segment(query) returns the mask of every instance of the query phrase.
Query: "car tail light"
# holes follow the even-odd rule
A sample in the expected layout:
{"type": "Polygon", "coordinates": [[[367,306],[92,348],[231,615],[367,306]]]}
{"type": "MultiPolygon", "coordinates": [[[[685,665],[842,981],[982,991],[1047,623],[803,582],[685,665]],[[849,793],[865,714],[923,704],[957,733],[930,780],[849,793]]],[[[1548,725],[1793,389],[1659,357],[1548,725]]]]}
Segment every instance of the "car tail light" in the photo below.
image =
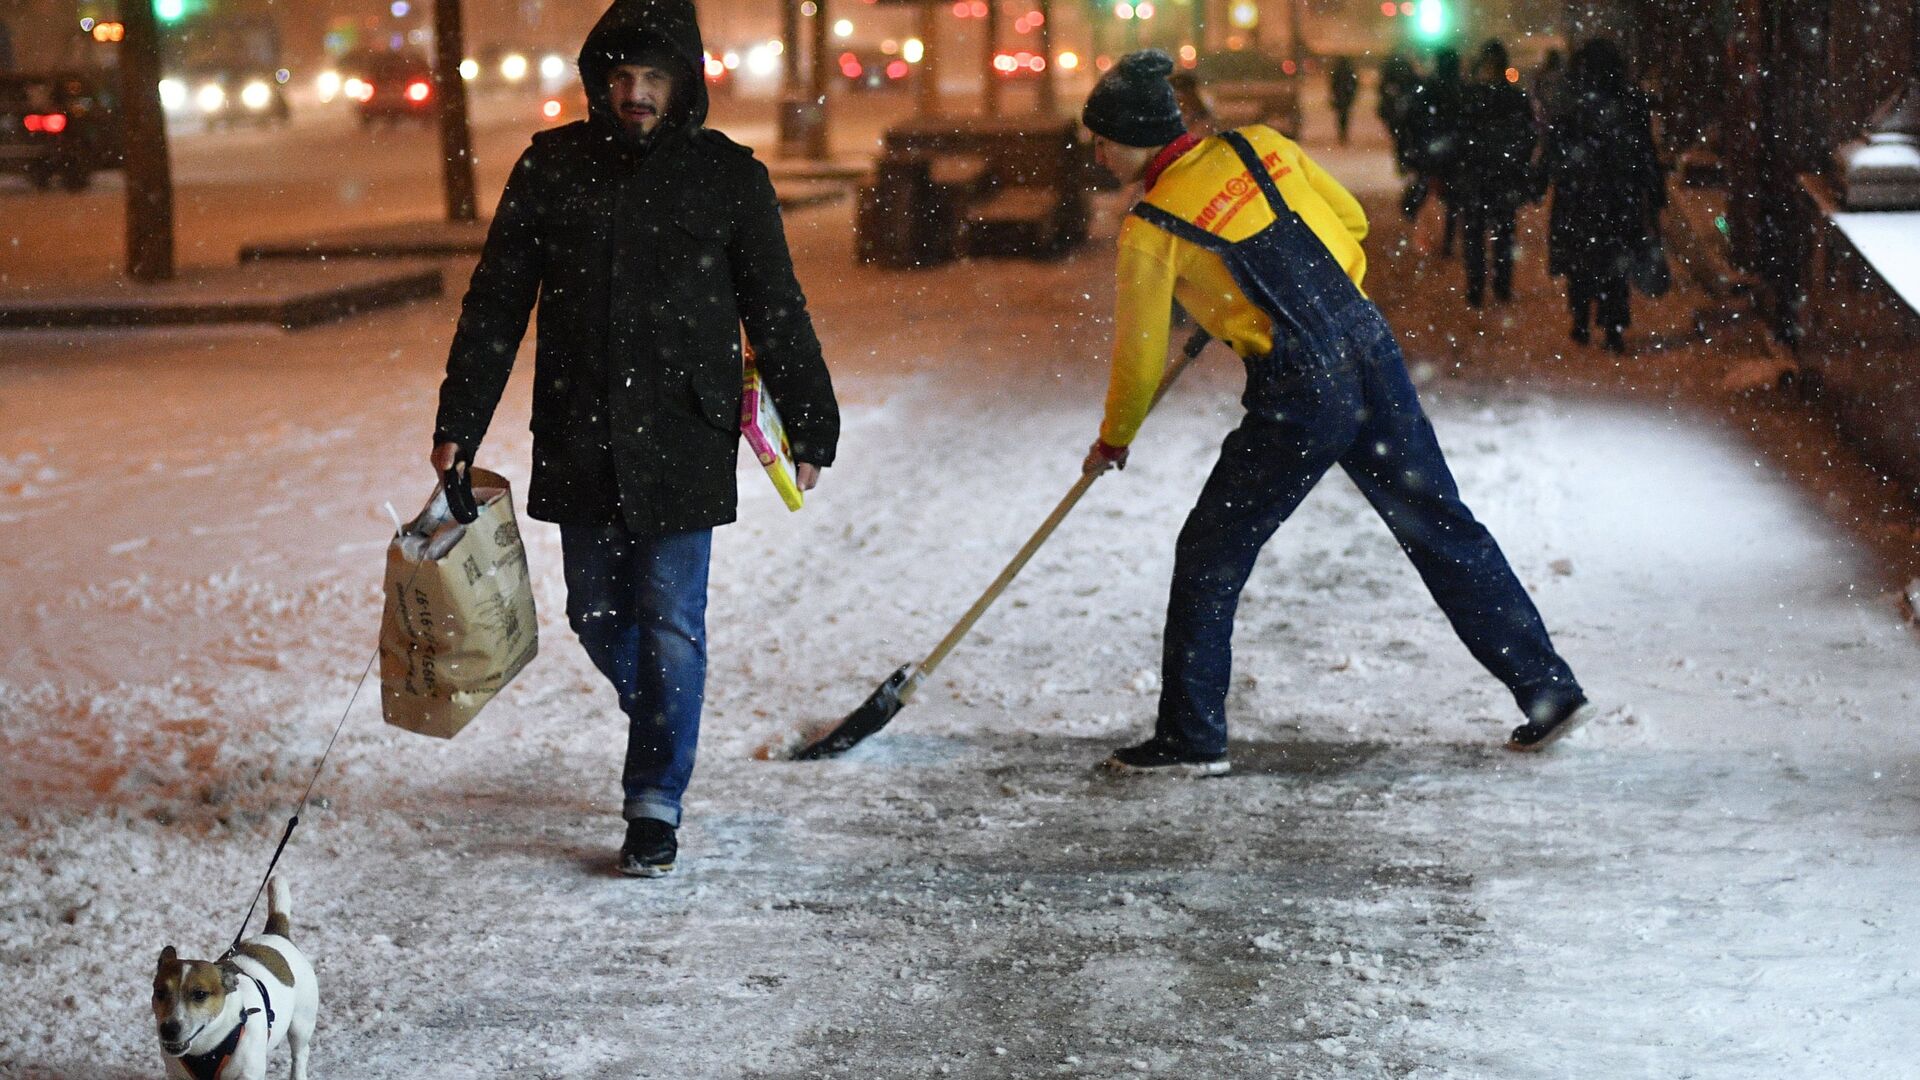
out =
{"type": "Polygon", "coordinates": [[[562,111],[562,103],[557,99],[549,99],[543,104],[542,111],[543,115],[548,119],[555,119],[559,117],[562,111]]]}
{"type": "Polygon", "coordinates": [[[68,122],[67,115],[60,113],[30,114],[23,117],[23,125],[27,131],[37,133],[58,134],[64,131],[68,122]]]}
{"type": "Polygon", "coordinates": [[[421,102],[427,100],[431,92],[430,83],[416,80],[408,84],[405,91],[405,95],[410,101],[421,102]]]}

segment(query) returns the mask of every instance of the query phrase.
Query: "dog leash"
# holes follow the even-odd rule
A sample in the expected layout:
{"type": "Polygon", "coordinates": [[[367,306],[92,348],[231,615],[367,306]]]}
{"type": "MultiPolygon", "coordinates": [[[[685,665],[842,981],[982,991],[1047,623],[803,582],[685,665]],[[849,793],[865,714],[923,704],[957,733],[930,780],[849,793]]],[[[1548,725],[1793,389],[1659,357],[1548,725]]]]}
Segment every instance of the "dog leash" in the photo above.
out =
{"type": "MultiPolygon", "coordinates": [[[[380,654],[378,645],[364,668],[294,811],[287,822],[233,941],[226,954],[230,956],[237,951],[252,916],[278,862],[308,802],[317,779],[380,654]]],[[[442,474],[441,490],[446,492],[450,515],[461,525],[471,524],[478,516],[478,508],[472,490],[468,461],[462,458],[442,474]]],[[[427,561],[424,557],[416,564],[401,592],[408,593],[427,561]]]]}

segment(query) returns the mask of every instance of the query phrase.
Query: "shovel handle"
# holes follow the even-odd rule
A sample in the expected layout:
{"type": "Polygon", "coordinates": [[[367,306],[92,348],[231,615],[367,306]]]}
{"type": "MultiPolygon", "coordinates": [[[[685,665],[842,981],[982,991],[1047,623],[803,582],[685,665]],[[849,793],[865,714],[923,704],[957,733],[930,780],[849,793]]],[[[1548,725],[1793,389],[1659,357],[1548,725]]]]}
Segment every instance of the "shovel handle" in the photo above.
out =
{"type": "MultiPolygon", "coordinates": [[[[901,695],[903,701],[932,673],[1013,580],[1101,474],[1084,472],[1014,557],[942,640],[919,666],[912,680],[912,688],[901,695]]],[[[1206,331],[1196,329],[1182,348],[1181,353],[1165,373],[1149,407],[1149,415],[1179,377],[1212,339],[1206,331]]]]}

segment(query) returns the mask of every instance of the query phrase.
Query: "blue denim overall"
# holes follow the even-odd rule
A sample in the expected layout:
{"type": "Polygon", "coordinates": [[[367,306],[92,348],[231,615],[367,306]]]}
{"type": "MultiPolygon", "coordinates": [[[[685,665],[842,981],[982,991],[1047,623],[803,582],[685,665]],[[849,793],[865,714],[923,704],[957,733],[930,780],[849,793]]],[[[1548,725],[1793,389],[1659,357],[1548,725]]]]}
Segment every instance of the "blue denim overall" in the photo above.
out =
{"type": "Polygon", "coordinates": [[[1221,136],[1238,154],[1274,213],[1274,223],[1248,239],[1232,243],[1147,203],[1134,207],[1136,216],[1219,255],[1246,297],[1273,320],[1275,348],[1267,355],[1247,358],[1246,418],[1231,434],[1179,536],[1164,640],[1163,683],[1155,736],[1200,755],[1224,754],[1233,622],[1240,594],[1262,547],[1331,466],[1339,463],[1384,521],[1473,656],[1508,688],[1530,720],[1550,716],[1584,698],[1570,668],[1554,650],[1540,616],[1492,537],[1463,504],[1389,326],[1306,223],[1287,205],[1253,147],[1236,131],[1221,136]]]}

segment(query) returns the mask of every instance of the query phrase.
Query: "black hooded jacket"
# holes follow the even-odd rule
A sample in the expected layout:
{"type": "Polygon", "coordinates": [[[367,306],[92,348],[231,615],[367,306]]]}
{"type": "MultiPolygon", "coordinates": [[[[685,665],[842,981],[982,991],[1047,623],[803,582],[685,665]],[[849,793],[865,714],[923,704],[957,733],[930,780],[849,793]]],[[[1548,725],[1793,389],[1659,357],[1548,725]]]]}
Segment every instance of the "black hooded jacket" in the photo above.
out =
{"type": "Polygon", "coordinates": [[[532,414],[534,449],[528,512],[538,520],[581,525],[622,523],[639,534],[659,534],[720,525],[735,519],[738,416],[742,382],[742,324],[799,462],[832,464],[840,424],[831,382],[793,269],[768,171],[745,148],[702,126],[708,111],[701,40],[691,0],[615,0],[587,37],[578,64],[590,104],[588,119],[537,134],[512,171],[465,299],[441,389],[435,439],[475,449],[487,430],[537,299],[539,306],[532,414]],[[667,114],[648,140],[633,139],[612,113],[606,74],[615,66],[664,45],[683,62],[667,114]]]}

